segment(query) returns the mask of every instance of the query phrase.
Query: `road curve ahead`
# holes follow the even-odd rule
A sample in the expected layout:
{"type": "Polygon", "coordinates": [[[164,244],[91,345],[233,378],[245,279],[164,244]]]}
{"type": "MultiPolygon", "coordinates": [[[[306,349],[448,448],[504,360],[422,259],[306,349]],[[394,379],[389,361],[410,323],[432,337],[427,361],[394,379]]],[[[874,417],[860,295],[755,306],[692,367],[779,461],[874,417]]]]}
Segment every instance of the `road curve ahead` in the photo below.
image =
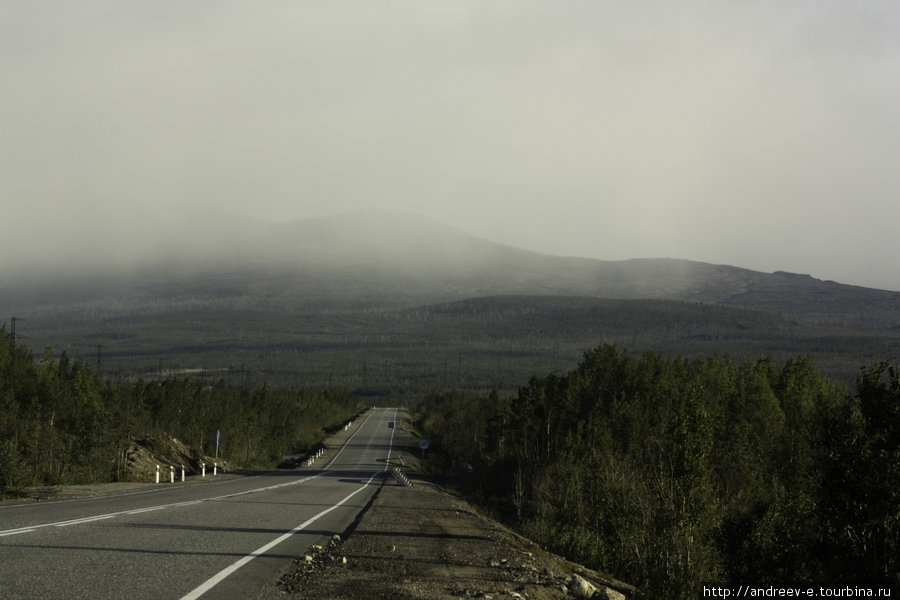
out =
{"type": "Polygon", "coordinates": [[[310,546],[346,529],[370,499],[390,463],[397,409],[374,409],[354,423],[344,444],[326,449],[326,455],[313,467],[200,484],[161,485],[146,492],[70,501],[0,505],[0,597],[7,599],[161,599],[190,600],[199,598],[240,599],[251,597],[289,562],[310,546]]]}

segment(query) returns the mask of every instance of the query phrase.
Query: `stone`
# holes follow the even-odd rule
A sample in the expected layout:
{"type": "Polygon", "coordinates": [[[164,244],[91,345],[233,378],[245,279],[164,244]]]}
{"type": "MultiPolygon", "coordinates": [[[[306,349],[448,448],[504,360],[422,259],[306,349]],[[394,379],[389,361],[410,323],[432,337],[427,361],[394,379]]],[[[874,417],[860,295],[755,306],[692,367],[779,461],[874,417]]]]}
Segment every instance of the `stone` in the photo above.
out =
{"type": "Polygon", "coordinates": [[[597,587],[578,575],[574,575],[569,582],[567,590],[569,594],[579,599],[586,600],[627,600],[624,595],[610,588],[603,586],[597,587]]]}
{"type": "Polygon", "coordinates": [[[619,592],[605,586],[601,586],[594,595],[593,598],[595,600],[626,600],[625,596],[619,592]]]}
{"type": "Polygon", "coordinates": [[[574,575],[568,586],[568,592],[576,598],[583,600],[589,600],[593,597],[595,592],[597,592],[597,588],[579,575],[574,575]]]}

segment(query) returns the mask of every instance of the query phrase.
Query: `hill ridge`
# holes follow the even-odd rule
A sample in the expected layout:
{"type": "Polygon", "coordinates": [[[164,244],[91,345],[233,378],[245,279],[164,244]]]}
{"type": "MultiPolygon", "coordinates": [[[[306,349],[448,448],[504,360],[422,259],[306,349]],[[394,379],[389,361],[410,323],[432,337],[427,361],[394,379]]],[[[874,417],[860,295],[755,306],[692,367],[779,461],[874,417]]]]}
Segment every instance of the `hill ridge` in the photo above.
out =
{"type": "Polygon", "coordinates": [[[216,300],[244,298],[255,303],[276,306],[316,299],[317,304],[402,307],[494,295],[547,295],[666,299],[729,305],[790,314],[802,319],[877,327],[900,327],[900,293],[848,285],[784,271],[766,273],[740,267],[674,258],[635,258],[617,261],[543,254],[478,238],[439,221],[412,214],[370,209],[268,225],[221,212],[185,211],[181,233],[198,230],[197,220],[210,214],[212,232],[202,233],[192,250],[185,250],[191,240],[172,241],[166,254],[126,267],[109,266],[96,270],[35,270],[27,277],[10,277],[0,291],[0,307],[11,313],[81,302],[142,303],[166,300],[177,303],[182,298],[216,300]]]}

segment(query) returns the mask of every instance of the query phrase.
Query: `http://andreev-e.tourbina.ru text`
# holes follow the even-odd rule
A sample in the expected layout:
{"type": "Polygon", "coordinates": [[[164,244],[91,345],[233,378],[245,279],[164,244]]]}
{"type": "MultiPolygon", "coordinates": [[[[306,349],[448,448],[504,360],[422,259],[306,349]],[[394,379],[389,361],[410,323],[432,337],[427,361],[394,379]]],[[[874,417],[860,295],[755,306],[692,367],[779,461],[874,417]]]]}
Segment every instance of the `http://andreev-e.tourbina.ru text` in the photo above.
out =
{"type": "Polygon", "coordinates": [[[830,585],[810,585],[804,584],[788,586],[765,586],[741,585],[736,587],[707,585],[703,586],[703,598],[710,598],[864,598],[883,598],[900,597],[891,592],[897,591],[889,587],[874,585],[848,585],[844,586],[830,585]]]}

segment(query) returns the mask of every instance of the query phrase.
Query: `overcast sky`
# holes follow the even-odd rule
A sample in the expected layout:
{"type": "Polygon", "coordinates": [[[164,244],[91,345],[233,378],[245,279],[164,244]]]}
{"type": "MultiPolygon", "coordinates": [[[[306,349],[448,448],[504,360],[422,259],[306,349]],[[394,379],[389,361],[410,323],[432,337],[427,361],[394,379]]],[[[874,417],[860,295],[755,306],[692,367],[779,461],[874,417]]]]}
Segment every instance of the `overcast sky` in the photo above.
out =
{"type": "Polygon", "coordinates": [[[18,260],[17,253],[72,252],[125,221],[138,229],[153,214],[174,218],[185,203],[219,208],[275,222],[331,214],[362,207],[381,207],[427,215],[492,240],[552,254],[600,258],[675,257],[770,271],[787,270],[848,283],[900,290],[900,3],[889,0],[695,1],[545,0],[404,1],[0,0],[0,235],[5,262],[18,260]]]}

